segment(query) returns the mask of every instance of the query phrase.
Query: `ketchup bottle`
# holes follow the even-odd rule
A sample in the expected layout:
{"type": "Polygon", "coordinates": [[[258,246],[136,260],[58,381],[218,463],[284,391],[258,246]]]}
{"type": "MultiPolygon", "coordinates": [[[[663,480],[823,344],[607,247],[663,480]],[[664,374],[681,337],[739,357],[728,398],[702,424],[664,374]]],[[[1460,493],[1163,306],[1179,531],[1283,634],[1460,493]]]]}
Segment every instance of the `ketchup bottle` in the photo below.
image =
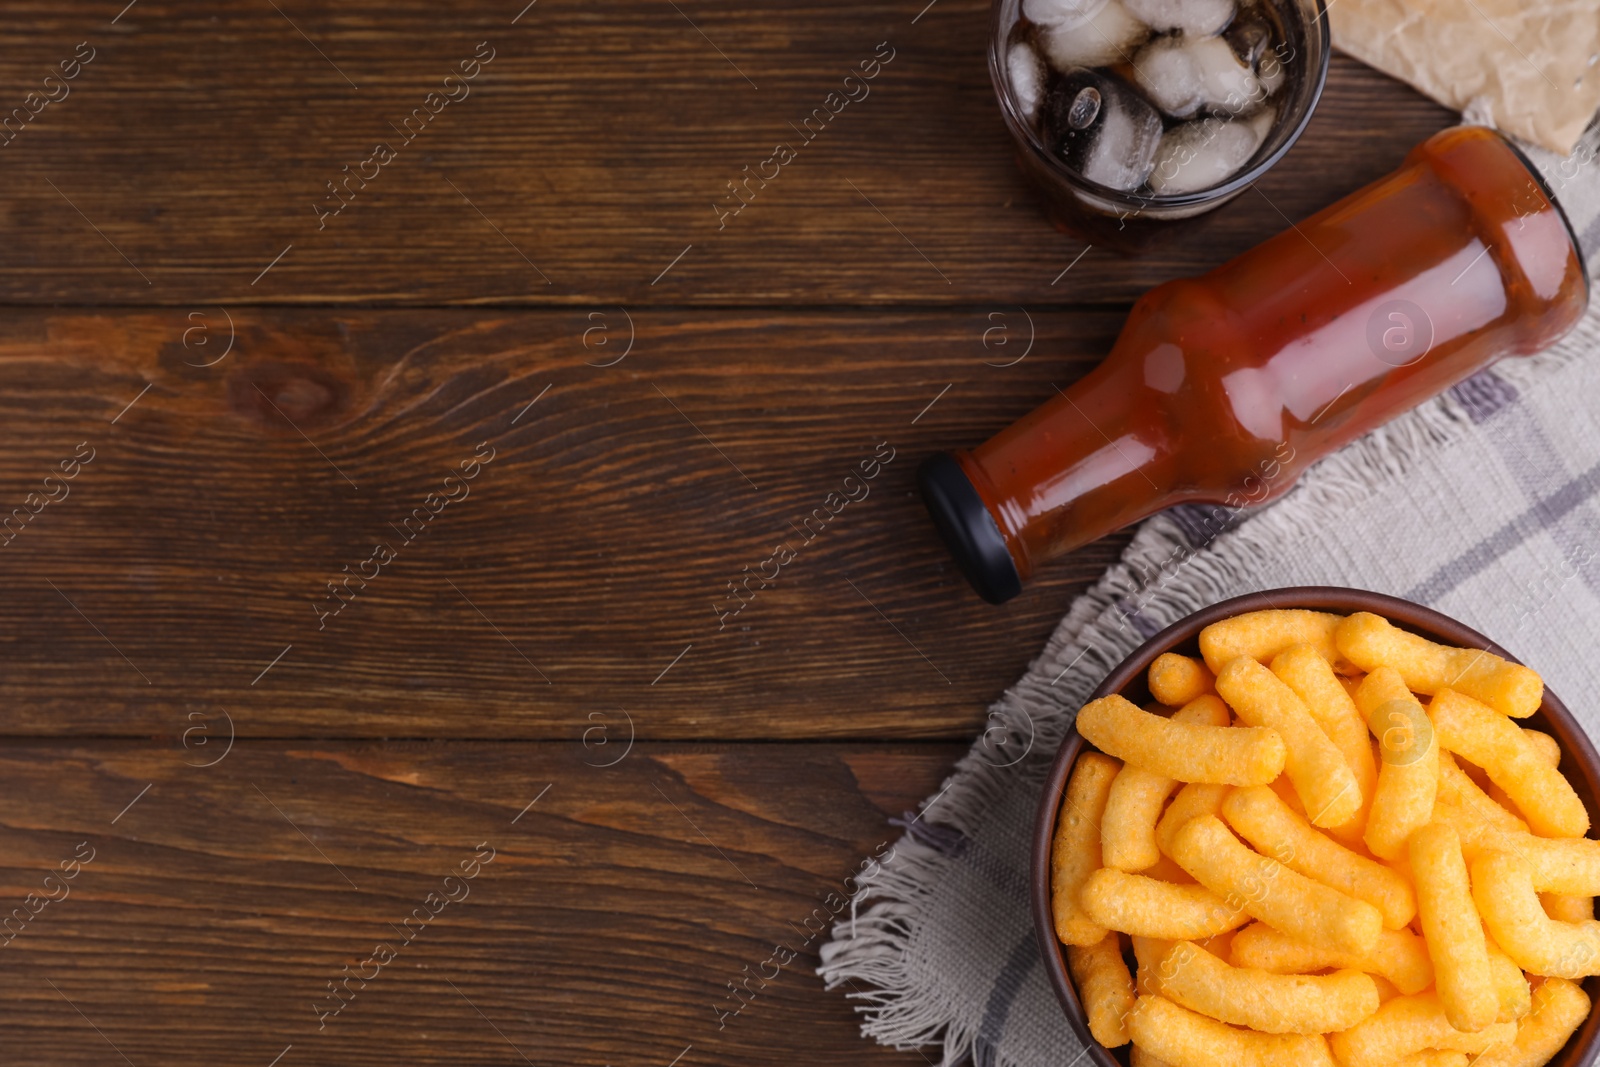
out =
{"type": "Polygon", "coordinates": [[[1281,495],[1309,464],[1504,356],[1531,354],[1550,345],[1578,321],[1587,305],[1588,285],[1575,235],[1547,187],[1517,149],[1487,127],[1457,127],[1437,134],[1411,151],[1401,168],[1205,275],[1166,282],[1138,300],[1105,362],[1074,385],[973,450],[936,454],[917,472],[923,498],[966,576],[984,599],[997,604],[1014,597],[1040,564],[1177,503],[1259,503],[1281,495]]]}

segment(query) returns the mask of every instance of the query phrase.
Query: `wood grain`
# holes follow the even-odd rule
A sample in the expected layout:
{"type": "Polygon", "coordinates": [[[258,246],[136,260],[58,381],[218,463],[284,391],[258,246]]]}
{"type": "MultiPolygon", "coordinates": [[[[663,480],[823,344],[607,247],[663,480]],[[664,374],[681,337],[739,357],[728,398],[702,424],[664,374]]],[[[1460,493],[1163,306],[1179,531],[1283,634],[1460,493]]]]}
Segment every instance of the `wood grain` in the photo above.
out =
{"type": "Polygon", "coordinates": [[[292,1045],[279,1064],[473,1063],[654,1064],[662,1067],[692,1045],[680,1064],[924,1063],[861,1040],[849,1003],[815,977],[817,930],[843,909],[836,901],[862,857],[886,851],[899,832],[887,824],[937,788],[960,746],[744,745],[640,745],[610,769],[584,765],[594,755],[577,744],[240,744],[212,768],[185,765],[198,754],[110,742],[76,745],[7,742],[0,751],[0,902],[21,909],[28,894],[59,896],[0,939],[7,1059],[14,1062],[171,1064],[268,1063],[292,1045]],[[780,943],[796,955],[730,1017],[727,983],[758,971],[780,943]],[[352,983],[337,1015],[326,989],[349,966],[372,980],[352,983]],[[93,854],[71,879],[43,882],[65,859],[93,854]],[[460,874],[485,842],[494,854],[467,880],[460,874]],[[381,969],[364,963],[382,942],[395,954],[381,969]]]}
{"type": "Polygon", "coordinates": [[[0,300],[18,303],[212,303],[771,304],[1126,302],[1167,277],[1209,268],[1394,167],[1410,146],[1454,120],[1448,112],[1369,69],[1337,56],[1319,111],[1297,146],[1253,191],[1139,260],[1092,251],[1062,278],[1085,245],[1052,230],[1015,168],[985,67],[989,4],[977,0],[749,5],[717,0],[671,5],[652,0],[533,5],[512,25],[523,0],[426,3],[189,5],[170,0],[141,0],[112,24],[119,5],[13,4],[0,76],[15,106],[85,40],[95,52],[63,100],[49,105],[1,149],[8,178],[0,198],[0,300]],[[848,107],[730,222],[714,206],[748,165],[754,171],[881,41],[893,55],[864,99],[848,107]],[[396,130],[486,40],[495,56],[466,89],[405,143],[396,130]],[[335,218],[320,220],[315,206],[383,140],[399,147],[335,218]]]}
{"type": "Polygon", "coordinates": [[[591,711],[628,709],[642,738],[964,738],[1037,652],[1074,594],[1116,556],[1115,538],[1048,567],[1024,597],[999,610],[981,604],[954,570],[913,491],[913,468],[931,450],[978,442],[1087,370],[1120,327],[1116,313],[1033,312],[1013,306],[946,312],[700,314],[640,309],[623,313],[422,311],[198,311],[14,312],[0,331],[0,564],[11,609],[0,616],[0,732],[16,735],[176,736],[189,711],[229,711],[243,736],[578,738],[591,711]],[[764,572],[779,543],[798,553],[765,590],[744,576],[764,572]],[[469,483],[444,481],[465,462],[494,453],[469,483]],[[863,489],[845,478],[884,458],[863,489]],[[431,515],[430,493],[460,496],[431,515]],[[395,555],[386,566],[372,561],[377,542],[395,555]]]}
{"type": "Polygon", "coordinates": [[[923,1064],[863,1040],[850,1002],[814,977],[819,929],[863,857],[883,851],[981,728],[985,707],[1026,668],[1076,594],[1115,559],[1126,537],[1109,538],[1051,566],[1011,605],[991,610],[955,575],[912,490],[914,465],[931,450],[979,442],[1090,369],[1114,339],[1128,303],[1156,282],[1211,267],[1384,172],[1452,116],[1382,76],[1336,56],[1321,107],[1299,144],[1256,190],[1133,261],[1054,232],[1016,170],[988,83],[985,0],[745,5],[728,1],[192,3],[9,4],[0,116],[38,109],[18,133],[0,126],[0,565],[0,864],[0,985],[7,1062],[167,1064],[923,1064]],[[893,52],[866,99],[851,105],[736,217],[720,221],[715,203],[857,65],[883,47],[893,52]],[[326,192],[383,140],[399,148],[334,216],[326,192]],[[406,136],[403,124],[476,55],[471,91],[406,136]],[[728,992],[781,946],[797,954],[732,1017],[728,992]],[[786,541],[800,551],[753,599],[728,592],[786,541]],[[399,948],[334,1016],[328,983],[370,967],[379,943],[399,948]],[[494,849],[457,903],[431,901],[483,844],[494,849]],[[43,107],[27,95],[77,55],[70,94],[43,107]],[[856,477],[874,469],[865,497],[828,510],[856,477]]]}

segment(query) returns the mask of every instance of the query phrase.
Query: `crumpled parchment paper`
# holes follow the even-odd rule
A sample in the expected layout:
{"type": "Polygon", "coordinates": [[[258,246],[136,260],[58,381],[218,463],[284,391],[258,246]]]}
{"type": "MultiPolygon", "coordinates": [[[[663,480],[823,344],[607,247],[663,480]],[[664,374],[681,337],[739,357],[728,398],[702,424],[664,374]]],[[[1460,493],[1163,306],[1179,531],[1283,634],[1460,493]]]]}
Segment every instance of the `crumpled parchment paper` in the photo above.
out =
{"type": "Polygon", "coordinates": [[[1334,45],[1355,58],[1404,81],[1456,111],[1472,108],[1498,129],[1563,155],[1569,154],[1600,105],[1600,0],[1329,0],[1334,45]]]}

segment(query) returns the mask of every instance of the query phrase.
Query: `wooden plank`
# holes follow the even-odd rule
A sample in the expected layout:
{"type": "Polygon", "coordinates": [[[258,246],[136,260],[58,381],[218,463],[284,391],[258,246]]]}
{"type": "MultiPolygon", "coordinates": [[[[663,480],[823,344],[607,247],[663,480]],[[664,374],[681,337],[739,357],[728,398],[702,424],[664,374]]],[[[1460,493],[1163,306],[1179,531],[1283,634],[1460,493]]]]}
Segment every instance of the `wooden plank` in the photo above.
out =
{"type": "Polygon", "coordinates": [[[1337,56],[1319,112],[1294,151],[1250,193],[1164,247],[1132,261],[1094,250],[1062,279],[1084,244],[1053,231],[1017,172],[985,68],[989,3],[977,0],[749,5],[713,0],[671,6],[648,0],[529,7],[516,0],[439,5],[413,0],[316,5],[304,1],[198,8],[171,0],[140,0],[111,24],[116,5],[32,3],[15,4],[0,74],[14,108],[85,41],[94,58],[2,150],[8,177],[1,199],[0,301],[90,303],[346,302],[560,304],[1127,302],[1155,283],[1217,264],[1395,166],[1410,146],[1453,120],[1450,113],[1360,64],[1337,56]],[[860,102],[848,106],[731,220],[729,182],[765,161],[858,65],[880,53],[891,57],[860,102]],[[461,63],[480,53],[493,59],[426,123],[404,123],[461,63]],[[329,186],[352,171],[373,176],[351,182],[348,203],[332,218],[329,186]],[[382,141],[394,158],[365,165],[382,141]]]}
{"type": "Polygon", "coordinates": [[[955,572],[912,489],[915,463],[935,449],[979,442],[1093,366],[1121,326],[1117,313],[1028,312],[1013,305],[938,312],[810,313],[647,311],[623,313],[424,311],[200,310],[12,313],[0,325],[0,556],[10,609],[0,616],[0,734],[177,737],[190,711],[229,711],[243,736],[579,738],[592,711],[628,709],[642,738],[971,737],[990,702],[1026,668],[1077,591],[1112,562],[1123,541],[1111,538],[1050,566],[1025,595],[1000,610],[983,605],[955,572]],[[780,543],[796,554],[765,590],[744,576],[765,573],[780,543]],[[846,483],[865,461],[877,477],[846,483]]]}
{"type": "Polygon", "coordinates": [[[886,824],[936,788],[961,745],[639,745],[612,768],[585,766],[579,744],[240,744],[211,768],[186,766],[178,753],[113,742],[67,745],[11,742],[0,746],[0,900],[13,915],[0,974],[9,1060],[61,1064],[424,1064],[501,1063],[747,1065],[837,1062],[910,1065],[925,1061],[862,1041],[849,1002],[815,977],[816,949],[863,857],[887,852],[900,831],[886,824]],[[779,945],[794,957],[771,963],[779,945]]]}

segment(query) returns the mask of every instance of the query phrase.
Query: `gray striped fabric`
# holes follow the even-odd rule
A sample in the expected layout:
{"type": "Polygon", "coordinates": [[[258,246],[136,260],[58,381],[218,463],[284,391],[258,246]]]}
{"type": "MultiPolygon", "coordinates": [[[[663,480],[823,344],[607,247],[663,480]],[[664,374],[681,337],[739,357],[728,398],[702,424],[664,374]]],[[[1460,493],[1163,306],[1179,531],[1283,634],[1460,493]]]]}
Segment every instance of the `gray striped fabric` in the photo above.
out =
{"type": "MultiPolygon", "coordinates": [[[[1485,633],[1541,672],[1592,733],[1600,724],[1600,314],[1593,312],[1548,354],[1503,362],[1320,463],[1280,502],[1247,516],[1194,507],[1176,509],[1146,523],[1119,564],[1075,603],[1030,671],[993,706],[988,729],[936,795],[903,821],[906,833],[822,951],[821,976],[857,1000],[865,1035],[954,1064],[969,1056],[981,1067],[1067,1067],[1083,1054],[1044,978],[1031,925],[1027,885],[1030,832],[1043,776],[1079,705],[1107,671],[1153,632],[1203,606],[1246,591],[1318,583],[1374,589],[1429,604],[1485,633]]],[[[1571,212],[1581,231],[1600,232],[1600,193],[1591,151],[1583,209],[1571,212]]]]}

